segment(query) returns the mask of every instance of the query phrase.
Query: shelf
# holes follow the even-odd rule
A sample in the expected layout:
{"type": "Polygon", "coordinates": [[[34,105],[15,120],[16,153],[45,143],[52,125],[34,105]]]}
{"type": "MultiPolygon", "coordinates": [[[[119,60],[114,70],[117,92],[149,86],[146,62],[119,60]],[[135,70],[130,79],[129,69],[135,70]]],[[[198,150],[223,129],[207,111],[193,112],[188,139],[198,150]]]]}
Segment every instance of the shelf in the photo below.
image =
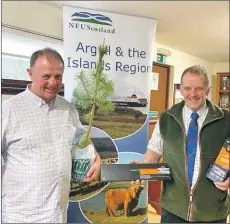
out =
{"type": "MultiPolygon", "coordinates": [[[[15,95],[24,91],[27,87],[27,85],[31,84],[31,81],[21,80],[3,79],[1,81],[1,90],[2,90],[1,94],[14,95],[15,95]]],[[[64,96],[64,83],[59,93],[59,95],[64,96]]]]}
{"type": "Polygon", "coordinates": [[[227,110],[230,110],[230,92],[229,88],[230,82],[230,73],[224,72],[226,73],[217,73],[217,77],[216,92],[216,104],[220,107],[227,110]],[[225,89],[227,90],[223,90],[223,87],[227,88],[225,89]]]}
{"type": "Polygon", "coordinates": [[[230,93],[230,90],[219,90],[220,93],[230,93]]]}
{"type": "Polygon", "coordinates": [[[152,123],[157,123],[158,120],[149,120],[150,125],[152,123]]]}

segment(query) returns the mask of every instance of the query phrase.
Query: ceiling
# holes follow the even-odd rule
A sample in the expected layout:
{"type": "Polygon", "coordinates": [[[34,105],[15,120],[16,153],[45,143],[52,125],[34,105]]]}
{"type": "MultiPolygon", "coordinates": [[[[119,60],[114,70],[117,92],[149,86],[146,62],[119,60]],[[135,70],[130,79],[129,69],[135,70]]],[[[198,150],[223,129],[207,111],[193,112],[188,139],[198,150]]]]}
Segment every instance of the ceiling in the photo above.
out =
{"type": "Polygon", "coordinates": [[[51,4],[61,8],[62,5],[66,5],[111,12],[157,19],[157,23],[156,42],[174,49],[179,50],[203,59],[214,62],[229,62],[229,1],[46,1],[46,4],[51,4]]]}

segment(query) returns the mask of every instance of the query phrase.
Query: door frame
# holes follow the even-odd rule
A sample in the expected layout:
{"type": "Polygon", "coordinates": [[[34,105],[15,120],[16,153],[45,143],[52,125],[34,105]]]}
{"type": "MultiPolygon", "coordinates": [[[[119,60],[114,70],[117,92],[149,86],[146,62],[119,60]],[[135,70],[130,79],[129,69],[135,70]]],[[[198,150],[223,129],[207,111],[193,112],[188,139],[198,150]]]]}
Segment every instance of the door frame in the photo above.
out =
{"type": "Polygon", "coordinates": [[[153,61],[152,67],[153,66],[157,66],[167,68],[168,72],[167,71],[167,76],[166,91],[166,98],[165,109],[168,109],[169,105],[169,101],[170,87],[170,78],[172,74],[172,66],[170,65],[165,64],[153,61]]]}
{"type": "MultiPolygon", "coordinates": [[[[155,210],[158,215],[161,215],[161,211],[162,212],[160,204],[161,190],[162,181],[158,180],[156,181],[150,181],[149,183],[149,187],[148,192],[151,192],[150,187],[152,187],[154,192],[152,195],[153,198],[150,199],[149,195],[148,198],[148,202],[155,210]]],[[[153,61],[153,62],[152,66],[156,66],[163,67],[167,69],[167,78],[166,89],[166,93],[165,110],[168,109],[170,100],[169,98],[171,93],[172,96],[172,91],[173,87],[172,88],[173,79],[173,75],[174,67],[169,65],[153,61]]],[[[150,128],[151,123],[155,123],[158,121],[156,120],[149,120],[149,130],[150,128]]],[[[171,98],[172,99],[174,97],[171,97],[171,98]]],[[[152,69],[153,71],[153,68],[152,69]]],[[[149,133],[150,135],[150,132],[149,133]]]]}

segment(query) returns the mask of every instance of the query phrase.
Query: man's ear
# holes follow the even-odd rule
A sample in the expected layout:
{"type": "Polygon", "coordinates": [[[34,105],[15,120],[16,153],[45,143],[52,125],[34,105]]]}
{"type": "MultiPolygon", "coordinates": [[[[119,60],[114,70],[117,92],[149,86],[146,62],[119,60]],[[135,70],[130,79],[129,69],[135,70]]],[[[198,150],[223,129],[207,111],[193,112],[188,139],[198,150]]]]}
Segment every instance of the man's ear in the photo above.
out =
{"type": "Polygon", "coordinates": [[[183,87],[181,83],[180,86],[179,90],[182,96],[183,96],[183,87]]]}
{"type": "Polygon", "coordinates": [[[210,92],[211,87],[208,87],[207,91],[206,92],[206,96],[208,96],[210,92]]]}
{"type": "Polygon", "coordinates": [[[29,67],[27,70],[27,74],[28,73],[31,80],[32,80],[32,71],[29,67]]]}

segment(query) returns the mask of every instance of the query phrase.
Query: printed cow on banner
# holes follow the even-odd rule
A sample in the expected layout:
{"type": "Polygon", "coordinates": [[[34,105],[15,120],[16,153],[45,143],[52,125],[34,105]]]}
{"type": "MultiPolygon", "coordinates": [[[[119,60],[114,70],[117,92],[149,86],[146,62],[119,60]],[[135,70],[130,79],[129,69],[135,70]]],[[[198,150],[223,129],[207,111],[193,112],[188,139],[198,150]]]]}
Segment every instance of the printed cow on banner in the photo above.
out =
{"type": "Polygon", "coordinates": [[[127,189],[110,189],[110,190],[106,192],[105,200],[106,206],[106,211],[107,215],[112,216],[110,217],[115,217],[115,214],[114,216],[116,210],[124,209],[124,212],[126,217],[130,216],[134,208],[137,206],[140,194],[144,187],[141,185],[133,185],[133,186],[127,189]]]}

